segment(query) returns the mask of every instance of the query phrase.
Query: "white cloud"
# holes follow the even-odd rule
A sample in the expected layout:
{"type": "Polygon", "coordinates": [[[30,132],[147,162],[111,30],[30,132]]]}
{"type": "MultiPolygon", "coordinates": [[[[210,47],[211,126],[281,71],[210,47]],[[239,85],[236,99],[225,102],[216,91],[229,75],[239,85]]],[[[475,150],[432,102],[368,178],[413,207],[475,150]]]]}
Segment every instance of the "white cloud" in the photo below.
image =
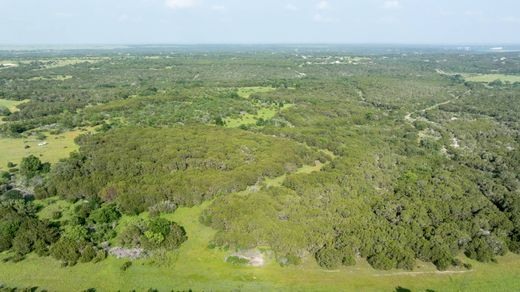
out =
{"type": "Polygon", "coordinates": [[[466,10],[465,12],[464,10],[464,15],[467,16],[473,17],[478,16],[482,16],[483,14],[483,12],[482,11],[474,10],[466,10]]]}
{"type": "Polygon", "coordinates": [[[520,24],[520,18],[518,17],[509,16],[502,18],[501,21],[504,22],[511,24],[520,24]]]}
{"type": "Polygon", "coordinates": [[[331,23],[336,21],[335,19],[328,17],[318,13],[313,16],[313,20],[316,22],[321,23],[331,23]]]}
{"type": "Polygon", "coordinates": [[[320,0],[317,4],[317,8],[320,10],[325,10],[330,8],[330,3],[326,0],[320,0]]]}
{"type": "Polygon", "coordinates": [[[121,22],[126,22],[129,18],[130,17],[126,14],[122,14],[118,16],[118,21],[121,22]]]}
{"type": "Polygon", "coordinates": [[[213,5],[212,7],[211,5],[211,10],[219,12],[227,12],[228,8],[222,5],[213,5]]]}
{"type": "Polygon", "coordinates": [[[290,3],[286,5],[285,8],[286,10],[293,11],[298,11],[299,9],[298,7],[293,4],[290,3]]]}
{"type": "Polygon", "coordinates": [[[191,8],[197,5],[198,4],[198,0],[166,0],[165,3],[166,6],[172,9],[180,9],[191,8]]]}
{"type": "Polygon", "coordinates": [[[400,6],[400,1],[398,0],[385,0],[383,6],[385,8],[391,9],[395,8],[399,8],[400,6]]]}

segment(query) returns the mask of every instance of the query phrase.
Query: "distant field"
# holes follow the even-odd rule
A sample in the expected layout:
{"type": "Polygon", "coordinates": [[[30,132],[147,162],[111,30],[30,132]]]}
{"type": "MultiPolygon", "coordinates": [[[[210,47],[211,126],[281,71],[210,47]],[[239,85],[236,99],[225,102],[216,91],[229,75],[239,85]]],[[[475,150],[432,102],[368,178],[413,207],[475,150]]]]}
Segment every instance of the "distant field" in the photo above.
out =
{"type": "Polygon", "coordinates": [[[499,80],[503,82],[509,82],[513,83],[516,82],[520,82],[520,75],[515,75],[495,74],[463,74],[464,79],[468,81],[475,82],[482,82],[487,83],[499,80]]]}
{"type": "Polygon", "coordinates": [[[478,82],[487,83],[499,80],[503,82],[509,82],[513,83],[516,82],[520,82],[520,75],[495,74],[486,74],[464,73],[454,73],[446,72],[440,69],[435,69],[438,74],[450,76],[460,75],[466,80],[472,82],[478,82]]]}
{"type": "Polygon", "coordinates": [[[74,139],[84,131],[76,130],[57,135],[49,135],[45,141],[49,144],[42,146],[37,146],[41,141],[37,140],[34,138],[0,138],[0,159],[0,170],[7,170],[6,166],[8,162],[13,162],[18,164],[22,159],[22,158],[32,154],[38,157],[43,161],[52,163],[56,162],[60,159],[68,157],[69,153],[78,149],[78,146],[74,143],[74,139]],[[31,148],[24,149],[27,144],[31,148]]]}
{"type": "Polygon", "coordinates": [[[44,68],[47,69],[63,67],[68,66],[75,65],[83,63],[92,63],[90,64],[96,63],[106,58],[98,57],[86,57],[82,58],[57,58],[50,61],[51,60],[39,60],[37,61],[44,62],[44,68]]]}
{"type": "Polygon", "coordinates": [[[67,75],[57,75],[53,76],[41,76],[35,77],[28,79],[31,81],[39,81],[43,80],[52,81],[64,81],[73,78],[73,76],[67,75]]]}
{"type": "Polygon", "coordinates": [[[248,98],[253,94],[257,93],[270,92],[276,90],[275,88],[271,87],[242,87],[238,89],[238,95],[244,98],[248,98]]]}
{"type": "Polygon", "coordinates": [[[226,127],[231,128],[237,128],[243,125],[249,126],[250,125],[254,125],[261,119],[265,120],[269,120],[273,118],[279,111],[284,110],[294,105],[290,104],[286,104],[281,108],[274,106],[262,108],[259,109],[256,114],[248,114],[250,113],[240,115],[240,117],[236,118],[225,118],[226,127]]]}
{"type": "Polygon", "coordinates": [[[25,102],[27,102],[30,100],[26,100],[18,101],[12,100],[0,99],[0,106],[4,106],[6,107],[12,112],[18,111],[18,108],[17,110],[16,106],[25,102]]]}

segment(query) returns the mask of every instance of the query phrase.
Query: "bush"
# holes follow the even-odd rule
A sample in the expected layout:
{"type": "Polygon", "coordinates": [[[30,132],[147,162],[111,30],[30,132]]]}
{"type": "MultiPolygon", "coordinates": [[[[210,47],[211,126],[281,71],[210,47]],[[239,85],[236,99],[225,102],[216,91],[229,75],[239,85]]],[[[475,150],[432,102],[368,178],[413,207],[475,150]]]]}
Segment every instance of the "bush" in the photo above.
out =
{"type": "Polygon", "coordinates": [[[57,220],[61,218],[62,216],[62,212],[58,210],[54,211],[52,213],[52,219],[57,220]]]}
{"type": "Polygon", "coordinates": [[[315,257],[318,264],[322,267],[328,269],[335,269],[342,265],[343,257],[343,256],[342,252],[334,248],[332,248],[325,246],[317,252],[316,251],[315,257]]]}
{"type": "Polygon", "coordinates": [[[95,258],[96,256],[96,251],[92,245],[90,244],[86,245],[81,252],[80,262],[86,263],[84,262],[89,262],[95,258]]]}
{"type": "Polygon", "coordinates": [[[101,250],[103,249],[97,251],[95,256],[92,260],[92,262],[97,263],[104,260],[106,258],[106,254],[105,250],[101,250]]]}
{"type": "Polygon", "coordinates": [[[132,266],[132,262],[130,261],[126,261],[128,262],[122,263],[124,264],[120,267],[121,271],[125,271],[132,266]]]}
{"type": "Polygon", "coordinates": [[[379,253],[368,257],[367,260],[368,262],[373,268],[383,270],[388,270],[392,269],[396,266],[396,262],[392,259],[381,253],[379,253]]]}
{"type": "Polygon", "coordinates": [[[302,262],[300,257],[296,255],[292,254],[288,254],[284,256],[279,258],[278,257],[278,262],[281,266],[298,265],[302,262]]]}
{"type": "Polygon", "coordinates": [[[474,238],[467,246],[465,250],[465,253],[469,258],[477,260],[483,262],[488,262],[493,261],[494,257],[494,255],[493,251],[487,242],[482,238],[474,238]]]}
{"type": "Polygon", "coordinates": [[[235,265],[245,265],[249,263],[249,260],[246,259],[241,257],[235,256],[229,256],[226,258],[226,262],[235,265]]]}

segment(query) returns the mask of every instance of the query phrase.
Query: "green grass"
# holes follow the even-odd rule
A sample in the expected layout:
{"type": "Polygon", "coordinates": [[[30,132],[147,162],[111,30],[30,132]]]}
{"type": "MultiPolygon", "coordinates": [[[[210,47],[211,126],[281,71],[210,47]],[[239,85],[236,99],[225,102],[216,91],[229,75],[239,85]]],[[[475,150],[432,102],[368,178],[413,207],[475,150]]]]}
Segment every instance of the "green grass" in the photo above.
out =
{"type": "Polygon", "coordinates": [[[0,170],[7,170],[7,162],[13,162],[17,164],[21,162],[22,158],[32,154],[40,158],[42,161],[54,163],[63,158],[66,158],[72,152],[78,149],[78,145],[73,141],[76,137],[85,131],[75,130],[56,135],[50,135],[44,140],[49,144],[42,146],[37,146],[41,142],[35,138],[0,138],[0,170]],[[27,144],[31,148],[24,149],[27,144]]]}
{"type": "Polygon", "coordinates": [[[516,82],[520,82],[520,75],[516,75],[494,74],[463,74],[464,79],[468,81],[474,82],[478,82],[489,83],[494,81],[499,80],[503,82],[509,82],[513,83],[516,82]]]}
{"type": "MultiPolygon", "coordinates": [[[[211,203],[207,202],[192,208],[181,208],[166,217],[179,223],[186,228],[188,239],[177,252],[170,253],[157,264],[152,264],[150,259],[137,260],[126,272],[121,272],[120,267],[126,260],[121,260],[110,257],[106,260],[97,264],[89,263],[66,268],[61,267],[60,263],[48,257],[42,258],[32,255],[22,262],[16,263],[0,263],[0,283],[19,287],[36,286],[54,291],[79,291],[90,288],[96,288],[101,291],[129,290],[134,289],[141,291],[154,288],[164,291],[171,289],[185,290],[190,288],[194,290],[230,291],[236,289],[244,291],[266,291],[281,290],[304,291],[394,291],[398,286],[416,291],[424,291],[428,289],[440,291],[517,291],[520,287],[520,256],[510,254],[498,259],[498,263],[484,264],[465,259],[473,264],[473,270],[468,272],[461,271],[438,273],[433,265],[419,262],[416,270],[410,273],[406,271],[375,271],[363,260],[358,260],[357,266],[331,271],[320,269],[311,257],[307,257],[301,266],[280,267],[271,257],[264,267],[256,268],[233,265],[225,262],[225,257],[232,252],[219,249],[209,249],[208,244],[215,234],[214,230],[199,223],[198,219],[201,211],[211,203]]],[[[6,257],[5,252],[0,258],[6,257]]],[[[129,217],[125,220],[135,220],[129,217]]]]}
{"type": "Polygon", "coordinates": [[[17,105],[30,101],[28,99],[19,101],[3,99],[0,99],[0,106],[4,106],[8,108],[11,112],[15,112],[18,111],[17,105]]]}
{"type": "Polygon", "coordinates": [[[290,108],[294,104],[286,104],[281,108],[275,106],[263,107],[257,110],[257,114],[243,114],[236,118],[231,118],[229,117],[225,119],[226,127],[231,128],[237,128],[243,125],[256,125],[257,121],[261,119],[265,120],[269,120],[273,118],[279,111],[284,110],[290,108]]]}
{"type": "Polygon", "coordinates": [[[271,92],[276,90],[276,88],[270,87],[264,87],[258,86],[256,87],[239,87],[237,91],[238,95],[244,98],[249,98],[252,94],[259,93],[271,92]]]}
{"type": "Polygon", "coordinates": [[[27,80],[34,81],[43,81],[41,80],[50,81],[64,81],[73,78],[73,76],[69,75],[56,75],[52,76],[43,76],[33,77],[27,80]]]}

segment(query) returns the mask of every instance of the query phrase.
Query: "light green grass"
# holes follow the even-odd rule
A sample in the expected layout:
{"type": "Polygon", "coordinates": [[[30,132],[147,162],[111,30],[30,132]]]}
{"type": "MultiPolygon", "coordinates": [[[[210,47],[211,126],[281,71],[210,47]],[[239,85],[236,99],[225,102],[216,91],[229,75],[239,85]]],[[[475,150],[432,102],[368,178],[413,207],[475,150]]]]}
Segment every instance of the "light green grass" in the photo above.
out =
{"type": "Polygon", "coordinates": [[[38,60],[38,61],[46,63],[43,65],[44,69],[49,69],[62,67],[80,64],[83,63],[88,63],[93,64],[101,61],[107,59],[106,57],[88,57],[82,58],[73,57],[69,58],[62,58],[50,59],[38,60]]]}
{"type": "Polygon", "coordinates": [[[74,214],[73,211],[73,204],[68,201],[59,199],[58,197],[50,197],[52,198],[47,198],[43,200],[36,201],[36,204],[42,209],[38,213],[38,217],[43,220],[53,220],[53,212],[59,211],[63,214],[59,221],[65,221],[71,219],[74,214]]]}
{"type": "Polygon", "coordinates": [[[464,79],[468,81],[475,82],[489,83],[494,81],[499,80],[503,82],[509,82],[513,83],[516,82],[520,82],[520,75],[515,75],[495,74],[463,74],[464,79]]]}
{"type": "Polygon", "coordinates": [[[19,110],[16,106],[18,105],[30,101],[27,99],[19,101],[15,100],[0,99],[0,106],[4,106],[8,108],[11,112],[15,112],[19,110]]]}
{"type": "Polygon", "coordinates": [[[226,123],[226,127],[231,128],[237,128],[243,125],[256,125],[257,121],[261,119],[265,120],[269,120],[273,118],[279,111],[287,109],[295,105],[291,104],[286,104],[281,108],[275,106],[263,107],[257,110],[257,114],[243,114],[236,118],[228,118],[224,119],[225,123],[226,123]]]}
{"type": "Polygon", "coordinates": [[[464,73],[454,73],[446,72],[437,68],[436,71],[439,74],[449,76],[461,75],[466,81],[474,82],[489,83],[494,81],[499,80],[503,82],[509,82],[513,83],[516,82],[520,82],[520,75],[495,74],[486,74],[464,73]]]}
{"type": "Polygon", "coordinates": [[[73,78],[73,76],[69,75],[56,75],[52,76],[43,76],[33,77],[27,80],[32,81],[44,81],[42,80],[49,81],[64,81],[73,78]]]}
{"type": "Polygon", "coordinates": [[[270,87],[265,87],[258,86],[254,87],[241,87],[237,89],[237,91],[238,95],[244,98],[249,98],[252,94],[259,93],[271,92],[276,90],[276,88],[270,87]]]}
{"type": "Polygon", "coordinates": [[[42,146],[37,146],[41,142],[35,138],[0,138],[0,170],[7,170],[7,162],[13,162],[17,164],[21,162],[22,158],[32,154],[40,158],[42,161],[54,163],[63,158],[66,158],[72,152],[78,149],[78,145],[74,141],[75,138],[86,131],[75,130],[56,135],[48,135],[45,141],[49,144],[42,146]],[[31,148],[24,149],[27,144],[31,148]]]}

